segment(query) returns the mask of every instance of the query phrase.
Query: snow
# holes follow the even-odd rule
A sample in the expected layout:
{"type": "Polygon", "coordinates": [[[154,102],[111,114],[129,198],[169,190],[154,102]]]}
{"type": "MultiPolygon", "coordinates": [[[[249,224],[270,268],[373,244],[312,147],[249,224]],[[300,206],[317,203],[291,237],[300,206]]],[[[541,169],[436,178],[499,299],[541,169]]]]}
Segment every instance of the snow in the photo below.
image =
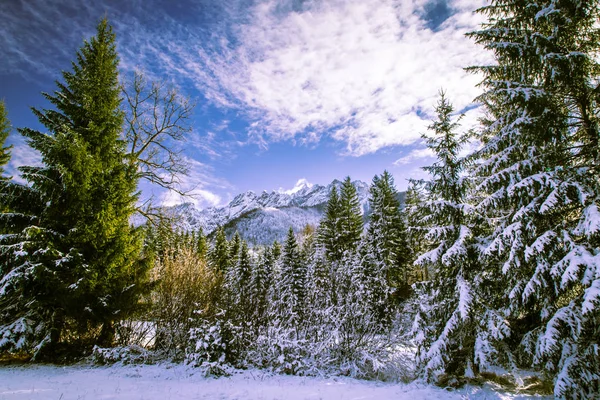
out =
{"type": "Polygon", "coordinates": [[[397,384],[357,380],[343,377],[325,378],[272,375],[263,371],[247,370],[228,377],[214,378],[201,376],[200,370],[182,365],[117,365],[99,367],[84,365],[62,367],[46,365],[0,367],[0,400],[89,399],[118,399],[122,400],[145,399],[193,399],[302,400],[352,399],[356,400],[385,399],[403,400],[448,399],[524,399],[532,396],[509,394],[495,391],[490,387],[467,387],[459,390],[451,391],[417,382],[406,384],[397,384]]]}
{"type": "MultiPolygon", "coordinates": [[[[212,207],[202,210],[197,209],[191,202],[165,208],[166,213],[177,217],[177,225],[185,231],[192,231],[202,227],[204,234],[209,235],[219,226],[233,226],[250,245],[270,245],[275,240],[283,241],[291,225],[295,231],[299,231],[307,224],[317,226],[323,215],[324,208],[328,200],[331,189],[335,187],[339,190],[341,186],[341,182],[337,180],[326,186],[306,182],[300,180],[293,191],[265,191],[258,195],[251,191],[239,194],[228,204],[219,208],[212,207]]],[[[354,180],[353,184],[357,190],[362,213],[367,215],[368,211],[369,184],[354,180]]]]}

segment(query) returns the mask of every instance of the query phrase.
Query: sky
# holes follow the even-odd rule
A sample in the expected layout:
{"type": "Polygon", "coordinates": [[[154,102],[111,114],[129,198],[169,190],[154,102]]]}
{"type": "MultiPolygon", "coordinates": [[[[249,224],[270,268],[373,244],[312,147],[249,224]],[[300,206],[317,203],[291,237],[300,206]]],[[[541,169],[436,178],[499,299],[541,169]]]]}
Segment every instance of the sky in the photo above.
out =
{"type": "MultiPolygon", "coordinates": [[[[0,28],[0,98],[4,99],[12,126],[44,130],[29,108],[51,108],[40,92],[54,92],[62,70],[69,70],[82,41],[92,36],[100,19],[106,16],[116,32],[121,79],[130,79],[135,71],[142,71],[149,79],[166,83],[196,104],[191,121],[192,131],[175,147],[182,150],[190,167],[190,175],[182,179],[182,189],[193,195],[189,199],[142,184],[143,196],[168,205],[184,201],[193,201],[200,208],[224,205],[237,194],[249,190],[290,190],[298,181],[324,185],[347,176],[367,182],[387,169],[394,177],[398,190],[406,190],[408,178],[425,178],[422,167],[435,161],[421,139],[433,117],[440,90],[444,90],[458,113],[463,113],[460,130],[475,127],[482,110],[476,102],[482,77],[465,72],[467,66],[489,64],[492,56],[465,35],[483,23],[483,16],[473,13],[486,0],[96,0],[1,0],[0,12],[4,19],[0,28]]],[[[19,180],[17,166],[39,164],[40,158],[15,130],[7,141],[14,146],[8,171],[19,180]]]]}

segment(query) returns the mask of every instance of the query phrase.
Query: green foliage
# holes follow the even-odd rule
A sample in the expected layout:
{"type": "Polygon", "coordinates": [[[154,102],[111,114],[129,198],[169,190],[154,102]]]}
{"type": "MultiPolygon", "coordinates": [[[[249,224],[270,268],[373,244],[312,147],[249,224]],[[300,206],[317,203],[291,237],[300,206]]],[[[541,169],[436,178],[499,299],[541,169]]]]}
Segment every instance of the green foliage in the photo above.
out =
{"type": "Polygon", "coordinates": [[[319,227],[319,240],[325,247],[327,257],[330,261],[335,260],[340,260],[342,256],[342,252],[337,239],[339,232],[339,221],[341,210],[341,206],[337,189],[334,185],[329,195],[325,216],[322,220],[319,227]]]}
{"type": "Polygon", "coordinates": [[[19,312],[4,312],[2,322],[4,329],[15,321],[25,319],[34,325],[37,339],[29,345],[37,346],[37,351],[56,348],[57,344],[80,340],[110,344],[114,334],[113,322],[135,310],[137,297],[144,288],[145,271],[149,268],[140,258],[142,242],[141,231],[131,228],[129,220],[137,200],[135,171],[130,170],[125,163],[125,146],[120,138],[123,119],[120,104],[115,36],[107,21],[103,19],[98,26],[96,36],[85,42],[77,54],[77,61],[72,64],[72,72],[63,72],[64,83],[57,82],[58,89],[54,95],[43,93],[55,110],[32,110],[49,132],[44,133],[27,128],[19,130],[30,146],[42,154],[42,167],[20,167],[23,178],[30,184],[25,188],[12,183],[6,190],[20,195],[11,197],[15,211],[28,216],[29,224],[10,224],[11,214],[6,218],[14,235],[10,237],[11,243],[2,246],[2,252],[9,260],[9,270],[14,279],[4,297],[3,302],[22,305],[19,312]],[[29,203],[20,202],[24,196],[36,200],[29,203]]]}
{"type": "Polygon", "coordinates": [[[228,242],[223,228],[219,227],[216,235],[214,243],[208,256],[209,265],[216,271],[218,271],[222,274],[225,274],[229,267],[230,261],[230,251],[228,242]]]}
{"type": "Polygon", "coordinates": [[[497,325],[502,333],[502,321],[488,321],[478,300],[479,294],[476,276],[480,269],[473,234],[473,224],[469,206],[466,202],[467,184],[461,175],[464,171],[464,159],[460,158],[459,153],[466,138],[456,133],[458,123],[452,121],[453,108],[442,91],[436,109],[437,117],[429,127],[430,135],[424,137],[428,146],[437,157],[437,161],[424,169],[429,172],[431,180],[422,182],[426,190],[426,198],[418,204],[416,224],[424,231],[424,237],[427,241],[427,251],[417,258],[416,264],[434,273],[424,300],[421,304],[415,325],[419,328],[417,360],[421,375],[432,381],[436,381],[445,374],[453,376],[462,376],[472,374],[476,371],[490,345],[486,338],[480,338],[478,323],[480,318],[484,325],[489,322],[497,325]]]}
{"type": "Polygon", "coordinates": [[[339,223],[339,235],[337,239],[340,244],[342,252],[353,252],[357,249],[361,236],[363,228],[363,222],[360,204],[355,186],[352,183],[349,176],[342,183],[340,196],[339,223]]]}
{"type": "Polygon", "coordinates": [[[281,303],[282,315],[285,321],[286,326],[294,326],[303,320],[305,312],[306,284],[306,266],[292,228],[290,227],[286,240],[284,244],[281,259],[281,278],[279,284],[279,289],[281,292],[281,303]]]}
{"type": "Polygon", "coordinates": [[[393,177],[385,170],[381,176],[375,176],[371,185],[369,203],[372,211],[367,236],[368,245],[377,261],[383,263],[388,284],[397,287],[409,285],[408,270],[412,255],[407,241],[408,237],[405,220],[398,198],[398,193],[395,187],[393,177]]]}
{"type": "Polygon", "coordinates": [[[589,224],[598,207],[599,124],[598,55],[600,48],[598,22],[600,11],[597,2],[563,1],[544,1],[523,6],[520,2],[501,0],[482,8],[480,12],[489,16],[489,21],[471,35],[476,41],[492,51],[498,64],[471,68],[483,74],[485,91],[480,100],[487,105],[488,118],[484,122],[482,137],[485,146],[477,155],[475,174],[478,197],[477,207],[492,229],[483,238],[488,245],[485,252],[484,265],[497,265],[494,289],[504,299],[498,311],[512,322],[509,343],[518,364],[543,368],[555,381],[555,395],[570,398],[592,398],[600,392],[596,377],[600,374],[597,359],[599,321],[597,266],[588,255],[597,254],[600,243],[600,229],[589,224]]]}
{"type": "Polygon", "coordinates": [[[346,252],[355,252],[358,246],[362,232],[363,224],[361,209],[356,189],[352,183],[350,177],[347,177],[342,184],[339,195],[335,186],[333,186],[327,203],[326,214],[319,227],[319,242],[324,245],[327,257],[331,261],[340,262],[346,252]]]}

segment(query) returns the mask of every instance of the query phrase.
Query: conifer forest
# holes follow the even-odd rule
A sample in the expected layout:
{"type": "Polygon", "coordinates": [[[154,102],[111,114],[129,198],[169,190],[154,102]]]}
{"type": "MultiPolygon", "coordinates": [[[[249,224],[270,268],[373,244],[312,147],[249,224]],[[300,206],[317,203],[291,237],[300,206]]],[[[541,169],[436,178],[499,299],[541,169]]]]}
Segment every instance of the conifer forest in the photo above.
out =
{"type": "Polygon", "coordinates": [[[367,213],[363,212],[350,176],[331,189],[321,223],[289,231],[285,240],[264,246],[247,242],[239,233],[231,235],[222,227],[211,233],[180,229],[175,217],[163,214],[160,207],[140,201],[142,180],[169,189],[185,169],[163,139],[181,139],[192,129],[185,122],[193,106],[187,99],[139,74],[131,83],[121,79],[115,32],[106,17],[98,23],[95,35],[84,41],[52,92],[41,94],[53,107],[31,110],[46,130],[11,126],[9,109],[0,101],[0,359],[68,363],[88,357],[102,364],[144,357],[145,362],[166,359],[204,369],[207,375],[226,375],[235,369],[255,368],[295,375],[339,374],[363,379],[406,382],[418,379],[445,387],[458,387],[530,370],[544,393],[569,400],[600,397],[600,9],[599,1],[564,0],[540,1],[493,0],[477,11],[486,21],[468,37],[494,55],[491,64],[463,66],[481,77],[481,96],[472,100],[485,108],[484,117],[466,134],[461,128],[461,116],[452,105],[452,93],[440,90],[433,120],[422,137],[436,161],[424,168],[428,178],[411,180],[405,196],[401,196],[388,170],[371,179],[367,213]],[[21,135],[41,156],[41,165],[20,166],[17,179],[5,172],[12,150],[5,142],[9,135],[21,135]]]}

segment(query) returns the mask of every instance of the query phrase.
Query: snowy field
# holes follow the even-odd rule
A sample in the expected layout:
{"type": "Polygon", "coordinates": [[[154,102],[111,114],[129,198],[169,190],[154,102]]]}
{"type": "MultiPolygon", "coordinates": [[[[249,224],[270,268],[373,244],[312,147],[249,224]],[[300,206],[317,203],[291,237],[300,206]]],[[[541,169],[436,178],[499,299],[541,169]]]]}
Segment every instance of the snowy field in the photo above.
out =
{"type": "Polygon", "coordinates": [[[227,400],[233,399],[266,400],[320,400],[347,399],[351,400],[388,399],[400,400],[445,399],[527,399],[543,397],[508,394],[488,388],[469,387],[455,391],[449,391],[419,383],[401,384],[362,381],[348,378],[321,378],[272,375],[261,371],[245,371],[230,377],[214,378],[204,378],[196,370],[180,365],[148,365],[99,367],[91,366],[72,366],[64,367],[40,365],[36,366],[0,366],[0,400],[50,399],[54,400],[83,399],[154,399],[158,400],[179,399],[204,399],[227,400]]]}

